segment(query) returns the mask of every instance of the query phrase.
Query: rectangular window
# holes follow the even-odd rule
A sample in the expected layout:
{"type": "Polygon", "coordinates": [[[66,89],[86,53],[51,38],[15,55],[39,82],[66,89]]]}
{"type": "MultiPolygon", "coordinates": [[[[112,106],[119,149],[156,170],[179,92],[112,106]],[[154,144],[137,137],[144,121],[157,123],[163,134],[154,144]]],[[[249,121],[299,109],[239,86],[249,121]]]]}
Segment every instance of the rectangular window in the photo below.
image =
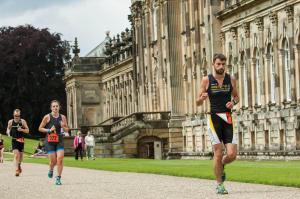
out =
{"type": "Polygon", "coordinates": [[[251,131],[251,150],[255,150],[256,140],[255,135],[255,131],[251,131]]]}
{"type": "Polygon", "coordinates": [[[265,130],[265,150],[269,150],[269,131],[267,130],[265,130]]]}
{"type": "Polygon", "coordinates": [[[197,151],[196,150],[196,142],[195,135],[192,136],[193,146],[193,152],[197,151]]]}

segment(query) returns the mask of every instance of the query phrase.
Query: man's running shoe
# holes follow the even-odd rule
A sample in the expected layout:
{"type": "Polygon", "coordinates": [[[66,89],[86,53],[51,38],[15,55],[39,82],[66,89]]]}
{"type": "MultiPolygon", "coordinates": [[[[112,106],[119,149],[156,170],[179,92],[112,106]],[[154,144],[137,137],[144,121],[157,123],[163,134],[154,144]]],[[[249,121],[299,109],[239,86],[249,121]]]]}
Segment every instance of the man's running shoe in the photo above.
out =
{"type": "Polygon", "coordinates": [[[225,188],[222,182],[221,184],[219,184],[216,188],[216,193],[218,194],[225,195],[223,194],[228,194],[228,192],[225,188]]]}
{"type": "Polygon", "coordinates": [[[223,166],[222,174],[221,179],[223,183],[226,179],[225,167],[224,163],[223,165],[223,166]]]}
{"type": "Polygon", "coordinates": [[[17,178],[20,174],[20,173],[19,169],[17,169],[15,175],[17,178]]]}
{"type": "Polygon", "coordinates": [[[61,181],[61,177],[60,176],[56,176],[55,186],[56,185],[62,185],[61,181]]]}
{"type": "Polygon", "coordinates": [[[48,173],[48,177],[51,178],[53,177],[53,170],[49,170],[48,173]]]}

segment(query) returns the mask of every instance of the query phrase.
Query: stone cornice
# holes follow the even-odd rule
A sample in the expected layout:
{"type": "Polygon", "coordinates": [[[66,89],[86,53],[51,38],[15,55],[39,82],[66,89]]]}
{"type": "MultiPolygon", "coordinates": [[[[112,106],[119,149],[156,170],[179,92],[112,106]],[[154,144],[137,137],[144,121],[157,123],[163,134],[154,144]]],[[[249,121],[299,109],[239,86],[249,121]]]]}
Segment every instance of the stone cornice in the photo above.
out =
{"type": "Polygon", "coordinates": [[[218,19],[222,20],[233,15],[237,14],[239,12],[246,10],[250,7],[256,4],[258,4],[266,0],[250,0],[246,1],[244,0],[244,1],[237,3],[217,13],[216,16],[218,19]]]}

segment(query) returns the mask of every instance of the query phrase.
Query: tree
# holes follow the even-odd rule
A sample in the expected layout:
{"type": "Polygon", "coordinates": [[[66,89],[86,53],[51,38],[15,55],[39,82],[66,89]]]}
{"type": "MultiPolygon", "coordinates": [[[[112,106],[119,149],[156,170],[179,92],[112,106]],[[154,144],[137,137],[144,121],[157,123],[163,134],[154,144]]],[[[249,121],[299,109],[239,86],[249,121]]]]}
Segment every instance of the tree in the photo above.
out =
{"type": "Polygon", "coordinates": [[[61,102],[62,107],[65,107],[65,100],[66,100],[64,83],[62,79],[64,72],[64,60],[69,59],[67,42],[62,41],[60,33],[50,33],[48,29],[39,29],[29,25],[24,26],[12,27],[4,27],[0,28],[0,128],[2,131],[6,128],[7,122],[12,116],[13,110],[17,108],[21,109],[22,117],[27,120],[30,128],[31,135],[38,135],[38,126],[42,118],[49,110],[51,100],[56,99],[61,102]]]}

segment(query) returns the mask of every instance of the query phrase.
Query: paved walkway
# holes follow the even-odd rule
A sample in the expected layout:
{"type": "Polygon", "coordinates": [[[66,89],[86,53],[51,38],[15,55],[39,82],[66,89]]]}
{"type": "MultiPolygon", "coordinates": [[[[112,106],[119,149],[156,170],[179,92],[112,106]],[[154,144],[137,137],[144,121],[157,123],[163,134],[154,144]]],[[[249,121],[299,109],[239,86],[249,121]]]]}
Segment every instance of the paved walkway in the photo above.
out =
{"type": "Polygon", "coordinates": [[[23,172],[20,177],[15,177],[12,162],[6,162],[0,165],[0,199],[32,199],[39,198],[48,199],[52,198],[67,199],[121,199],[177,199],[185,198],[190,199],[218,198],[243,199],[251,198],[256,199],[269,198],[273,199],[277,198],[282,199],[290,198],[293,199],[300,198],[300,189],[284,187],[260,185],[231,182],[227,182],[226,186],[231,194],[224,196],[217,196],[214,191],[215,185],[215,181],[179,177],[175,177],[147,174],[125,173],[112,172],[72,168],[68,167],[64,169],[62,181],[63,186],[54,186],[54,179],[47,179],[48,166],[36,164],[23,164],[23,172]]]}

